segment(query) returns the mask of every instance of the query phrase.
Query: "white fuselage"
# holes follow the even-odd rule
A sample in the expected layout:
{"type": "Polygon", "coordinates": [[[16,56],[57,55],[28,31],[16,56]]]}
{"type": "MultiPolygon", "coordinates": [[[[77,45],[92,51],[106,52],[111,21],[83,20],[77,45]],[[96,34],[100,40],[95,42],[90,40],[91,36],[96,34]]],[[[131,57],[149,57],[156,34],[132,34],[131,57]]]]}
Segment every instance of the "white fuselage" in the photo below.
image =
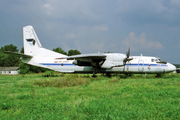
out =
{"type": "MultiPolygon", "coordinates": [[[[111,64],[113,66],[114,64],[114,67],[108,68],[99,68],[98,67],[97,72],[106,73],[104,72],[115,73],[145,73],[149,74],[153,73],[158,74],[164,73],[171,72],[176,70],[176,67],[173,65],[169,63],[164,64],[162,63],[157,63],[160,59],[156,57],[138,56],[132,56],[130,57],[134,59],[126,63],[126,65],[124,66],[116,66],[117,63],[118,65],[118,60],[115,59],[115,57],[111,58],[111,61],[108,63],[111,64]]],[[[60,72],[75,73],[92,73],[93,71],[93,67],[91,66],[82,66],[74,65],[73,62],[74,60],[61,59],[57,59],[53,57],[46,57],[34,56],[33,58],[29,59],[23,59],[22,58],[23,62],[33,65],[50,69],[60,72]]],[[[126,56],[123,54],[115,54],[122,56],[122,55],[126,56]]],[[[104,63],[105,65],[105,62],[104,63]]]]}
{"type": "MultiPolygon", "coordinates": [[[[93,74],[98,72],[105,73],[111,73],[115,72],[120,73],[157,73],[157,74],[169,72],[176,70],[176,67],[172,64],[161,61],[160,59],[155,57],[135,56],[129,56],[130,54],[130,49],[128,50],[127,55],[119,53],[111,53],[103,54],[105,53],[89,54],[84,54],[72,56],[68,56],[43,48],[32,26],[27,26],[23,27],[23,36],[24,50],[24,54],[21,54],[23,62],[32,65],[50,69],[56,71],[60,72],[77,73],[93,73],[93,74]]],[[[17,53],[12,53],[15,54],[17,53]]]]}

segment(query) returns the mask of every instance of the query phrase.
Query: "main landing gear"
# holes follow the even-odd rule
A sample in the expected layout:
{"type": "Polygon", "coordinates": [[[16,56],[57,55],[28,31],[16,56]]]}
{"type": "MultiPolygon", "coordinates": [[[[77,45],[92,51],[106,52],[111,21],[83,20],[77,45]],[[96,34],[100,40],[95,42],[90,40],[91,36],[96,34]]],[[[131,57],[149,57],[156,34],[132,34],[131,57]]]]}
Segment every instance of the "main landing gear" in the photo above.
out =
{"type": "Polygon", "coordinates": [[[91,77],[98,77],[95,75],[97,70],[94,66],[93,68],[93,76],[91,77]]]}
{"type": "Polygon", "coordinates": [[[106,76],[110,78],[111,77],[111,73],[106,73],[106,76]]]}
{"type": "Polygon", "coordinates": [[[162,77],[162,74],[157,74],[156,77],[162,77]]]}
{"type": "MultiPolygon", "coordinates": [[[[93,68],[93,73],[92,77],[97,77],[97,75],[94,75],[98,72],[98,68],[94,67],[93,68]]],[[[111,77],[111,73],[108,72],[104,74],[106,75],[106,76],[110,78],[111,77]]]]}

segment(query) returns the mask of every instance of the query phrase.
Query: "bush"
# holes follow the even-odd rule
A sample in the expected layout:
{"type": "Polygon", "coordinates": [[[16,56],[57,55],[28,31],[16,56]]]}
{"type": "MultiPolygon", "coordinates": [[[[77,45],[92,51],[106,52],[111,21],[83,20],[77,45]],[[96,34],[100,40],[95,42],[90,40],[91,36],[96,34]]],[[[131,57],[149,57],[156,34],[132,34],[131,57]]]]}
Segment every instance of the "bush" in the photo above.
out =
{"type": "Polygon", "coordinates": [[[41,76],[44,77],[58,77],[58,75],[54,73],[56,72],[52,71],[47,71],[41,76]]]}

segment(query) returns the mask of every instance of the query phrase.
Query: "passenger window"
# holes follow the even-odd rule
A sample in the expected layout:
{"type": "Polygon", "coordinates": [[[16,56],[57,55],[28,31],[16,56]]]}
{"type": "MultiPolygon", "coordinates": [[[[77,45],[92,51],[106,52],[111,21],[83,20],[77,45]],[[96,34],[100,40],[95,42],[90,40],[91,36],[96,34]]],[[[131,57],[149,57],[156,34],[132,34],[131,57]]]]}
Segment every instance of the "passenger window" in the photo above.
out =
{"type": "Polygon", "coordinates": [[[151,62],[154,62],[154,59],[151,59],[151,62]]]}

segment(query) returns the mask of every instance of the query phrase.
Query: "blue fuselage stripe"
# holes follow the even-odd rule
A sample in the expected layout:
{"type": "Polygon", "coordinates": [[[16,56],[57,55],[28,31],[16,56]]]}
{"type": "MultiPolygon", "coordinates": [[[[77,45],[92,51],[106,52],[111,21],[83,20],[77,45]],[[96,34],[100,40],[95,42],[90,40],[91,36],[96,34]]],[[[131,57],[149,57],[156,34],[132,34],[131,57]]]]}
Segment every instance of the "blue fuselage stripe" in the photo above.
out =
{"type": "Polygon", "coordinates": [[[168,65],[162,64],[126,64],[126,66],[166,66],[168,65]]]}
{"type": "MultiPolygon", "coordinates": [[[[166,66],[168,65],[162,64],[127,64],[124,66],[166,66]]],[[[68,63],[40,63],[43,65],[54,65],[52,66],[56,65],[59,66],[57,65],[62,66],[74,66],[74,64],[68,63]]]]}
{"type": "Polygon", "coordinates": [[[64,66],[65,64],[65,66],[69,65],[72,66],[73,65],[74,67],[74,64],[69,64],[65,63],[61,64],[63,63],[40,63],[43,65],[57,65],[64,66]]]}

